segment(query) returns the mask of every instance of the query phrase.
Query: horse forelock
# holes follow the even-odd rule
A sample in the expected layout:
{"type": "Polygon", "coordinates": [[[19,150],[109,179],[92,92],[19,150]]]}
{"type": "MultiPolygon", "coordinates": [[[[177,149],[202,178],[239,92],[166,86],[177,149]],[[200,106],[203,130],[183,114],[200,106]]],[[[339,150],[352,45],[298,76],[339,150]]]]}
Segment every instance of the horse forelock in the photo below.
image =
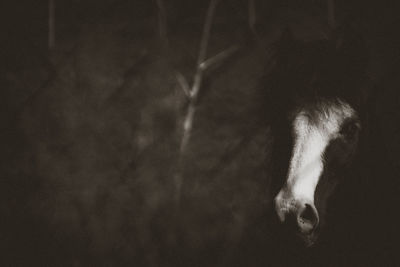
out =
{"type": "Polygon", "coordinates": [[[297,118],[302,117],[306,117],[309,124],[328,131],[333,131],[333,128],[337,128],[342,124],[344,120],[348,118],[352,118],[357,119],[358,117],[356,110],[351,106],[351,104],[345,101],[340,98],[321,98],[315,99],[310,100],[300,101],[294,109],[289,115],[289,120],[293,121],[297,118]]]}

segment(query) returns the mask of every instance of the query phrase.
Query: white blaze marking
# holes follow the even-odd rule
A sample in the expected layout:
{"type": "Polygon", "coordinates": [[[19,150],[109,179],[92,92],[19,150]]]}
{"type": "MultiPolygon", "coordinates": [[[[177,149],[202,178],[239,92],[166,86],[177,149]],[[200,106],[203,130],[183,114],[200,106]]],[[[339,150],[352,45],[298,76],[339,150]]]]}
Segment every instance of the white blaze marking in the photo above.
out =
{"type": "Polygon", "coordinates": [[[293,123],[294,146],[290,163],[286,185],[286,194],[289,194],[292,199],[305,201],[313,203],[315,191],[324,167],[323,154],[331,140],[338,136],[341,125],[346,118],[353,116],[354,111],[350,106],[342,102],[337,103],[330,103],[323,107],[324,112],[315,120],[311,121],[312,116],[305,111],[299,112],[296,116],[293,123]]]}
{"type": "Polygon", "coordinates": [[[310,201],[313,201],[315,189],[318,183],[318,181],[323,169],[322,155],[325,149],[328,144],[329,140],[319,129],[310,125],[306,117],[300,116],[295,119],[294,125],[295,141],[291,162],[290,162],[287,185],[292,194],[295,199],[302,199],[310,201]]]}

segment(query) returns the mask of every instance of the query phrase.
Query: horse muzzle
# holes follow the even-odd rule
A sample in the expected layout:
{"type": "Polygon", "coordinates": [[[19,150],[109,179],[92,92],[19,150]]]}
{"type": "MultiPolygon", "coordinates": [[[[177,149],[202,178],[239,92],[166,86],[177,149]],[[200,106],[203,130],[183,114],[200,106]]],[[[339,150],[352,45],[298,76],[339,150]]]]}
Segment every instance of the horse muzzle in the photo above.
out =
{"type": "Polygon", "coordinates": [[[313,202],[305,199],[297,199],[292,196],[286,192],[282,190],[275,198],[275,210],[281,223],[286,227],[295,232],[304,236],[309,236],[315,231],[318,226],[319,222],[319,217],[318,212],[313,202]]]}

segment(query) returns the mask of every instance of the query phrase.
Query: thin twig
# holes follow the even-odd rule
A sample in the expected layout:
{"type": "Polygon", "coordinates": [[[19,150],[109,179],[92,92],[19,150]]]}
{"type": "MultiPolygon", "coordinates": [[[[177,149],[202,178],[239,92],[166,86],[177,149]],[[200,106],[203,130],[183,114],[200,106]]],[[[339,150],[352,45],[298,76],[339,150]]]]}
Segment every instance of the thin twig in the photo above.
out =
{"type": "Polygon", "coordinates": [[[165,5],[163,0],[156,0],[156,2],[158,10],[158,26],[159,34],[160,38],[163,42],[168,43],[167,32],[167,17],[166,12],[165,5]]]}
{"type": "MultiPolygon", "coordinates": [[[[174,181],[176,189],[175,198],[175,202],[177,209],[180,204],[181,193],[181,189],[183,182],[183,157],[185,153],[187,145],[189,141],[191,134],[198,96],[201,86],[203,75],[203,68],[201,68],[201,64],[206,60],[207,53],[207,49],[209,40],[213,17],[215,12],[216,7],[220,0],[211,0],[208,8],[206,16],[200,45],[198,58],[196,66],[196,70],[193,83],[191,90],[187,90],[189,94],[189,104],[184,118],[183,125],[183,130],[182,137],[179,149],[179,156],[177,165],[177,170],[174,177],[174,181]]],[[[180,86],[182,86],[183,90],[187,89],[185,84],[180,86]]],[[[179,79],[177,75],[178,81],[179,83],[179,79]]]]}
{"type": "Polygon", "coordinates": [[[255,0],[248,0],[248,19],[249,27],[253,34],[257,34],[255,27],[257,20],[256,9],[255,4],[255,0]]]}
{"type": "Polygon", "coordinates": [[[176,71],[175,75],[178,82],[181,88],[187,97],[190,98],[191,93],[190,92],[190,88],[189,84],[187,80],[183,75],[183,74],[178,71],[176,71]]]}
{"type": "Polygon", "coordinates": [[[208,45],[212,22],[215,11],[217,5],[220,0],[211,0],[206,16],[201,42],[199,50],[199,54],[193,84],[192,88],[190,92],[190,101],[183,125],[183,134],[180,147],[180,152],[184,153],[187,143],[190,138],[193,122],[194,115],[196,110],[197,99],[201,86],[203,75],[203,70],[200,66],[202,62],[206,59],[208,45]]]}
{"type": "Polygon", "coordinates": [[[206,60],[207,51],[212,22],[216,7],[220,0],[211,0],[207,13],[203,30],[202,38],[200,46],[199,54],[197,62],[197,70],[195,74],[194,81],[191,93],[193,98],[196,99],[201,86],[203,71],[200,66],[202,62],[206,60]]]}
{"type": "Polygon", "coordinates": [[[229,48],[208,59],[201,63],[199,67],[204,71],[208,69],[209,67],[214,65],[219,62],[223,61],[237,51],[240,47],[238,45],[234,45],[229,48]]]}
{"type": "Polygon", "coordinates": [[[50,50],[54,48],[55,46],[55,0],[49,0],[48,5],[48,47],[50,50]]]}
{"type": "Polygon", "coordinates": [[[331,28],[334,29],[336,27],[335,14],[335,5],[334,0],[327,0],[328,16],[328,22],[331,28]]]}

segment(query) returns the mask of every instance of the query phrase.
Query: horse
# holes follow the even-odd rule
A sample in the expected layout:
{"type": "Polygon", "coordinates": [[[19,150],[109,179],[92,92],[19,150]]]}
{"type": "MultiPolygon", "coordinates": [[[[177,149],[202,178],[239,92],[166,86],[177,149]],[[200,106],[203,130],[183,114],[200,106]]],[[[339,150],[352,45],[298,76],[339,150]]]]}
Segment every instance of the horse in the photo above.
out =
{"type": "Polygon", "coordinates": [[[308,41],[296,40],[290,30],[285,30],[272,49],[272,66],[263,82],[268,89],[269,111],[272,131],[275,138],[273,152],[274,169],[273,174],[273,210],[279,224],[289,236],[294,236],[305,247],[313,247],[317,242],[326,224],[329,202],[338,186],[348,179],[349,174],[361,152],[361,145],[367,123],[368,83],[367,71],[368,57],[367,49],[362,37],[349,28],[343,28],[334,32],[331,38],[308,41]]]}

